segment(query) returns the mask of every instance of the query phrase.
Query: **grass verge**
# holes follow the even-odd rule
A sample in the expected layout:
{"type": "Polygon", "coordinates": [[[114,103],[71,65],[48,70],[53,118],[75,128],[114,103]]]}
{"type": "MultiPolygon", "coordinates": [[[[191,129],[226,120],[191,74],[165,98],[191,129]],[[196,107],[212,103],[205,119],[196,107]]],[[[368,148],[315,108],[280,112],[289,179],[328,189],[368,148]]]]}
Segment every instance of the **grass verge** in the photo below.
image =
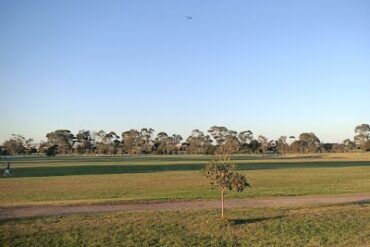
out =
{"type": "Polygon", "coordinates": [[[215,210],[193,210],[177,211],[109,213],[94,215],[79,215],[59,217],[46,217],[16,220],[4,220],[0,222],[0,238],[1,246],[358,246],[370,244],[370,204],[360,205],[342,205],[318,207],[280,208],[258,208],[252,209],[244,208],[228,210],[227,215],[228,219],[223,221],[219,219],[219,212],[215,210]]]}

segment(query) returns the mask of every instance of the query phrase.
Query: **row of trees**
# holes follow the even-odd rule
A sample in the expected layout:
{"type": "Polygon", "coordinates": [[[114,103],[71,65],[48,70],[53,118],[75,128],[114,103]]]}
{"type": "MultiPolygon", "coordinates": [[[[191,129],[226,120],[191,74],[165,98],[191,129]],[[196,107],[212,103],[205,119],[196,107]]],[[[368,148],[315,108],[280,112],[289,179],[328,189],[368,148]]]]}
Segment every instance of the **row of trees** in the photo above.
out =
{"type": "Polygon", "coordinates": [[[340,143],[322,143],[318,137],[313,133],[302,133],[297,138],[294,136],[282,136],[276,140],[270,140],[261,135],[255,137],[252,131],[248,130],[239,132],[230,130],[223,126],[214,126],[209,129],[208,133],[195,129],[185,140],[178,134],[169,135],[163,131],[155,135],[155,131],[150,128],[143,128],[139,130],[132,129],[124,132],[119,135],[113,132],[81,130],[75,135],[69,130],[56,130],[46,134],[47,141],[37,145],[33,144],[33,139],[27,139],[20,135],[14,135],[8,140],[6,140],[0,148],[1,155],[12,155],[23,154],[44,153],[51,156],[58,154],[134,154],[218,154],[226,153],[231,154],[239,153],[258,154],[276,154],[299,153],[336,152],[345,152],[356,149],[361,149],[365,151],[370,151],[370,128],[369,124],[362,124],[355,127],[355,135],[353,140],[347,139],[340,143]]]}

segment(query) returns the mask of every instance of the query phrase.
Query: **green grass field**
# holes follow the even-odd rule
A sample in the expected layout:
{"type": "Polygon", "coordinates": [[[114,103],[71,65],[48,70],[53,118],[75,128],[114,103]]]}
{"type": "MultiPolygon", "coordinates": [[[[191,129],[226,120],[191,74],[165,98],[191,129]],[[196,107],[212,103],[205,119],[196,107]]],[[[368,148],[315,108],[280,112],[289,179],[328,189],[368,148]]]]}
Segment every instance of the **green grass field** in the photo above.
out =
{"type": "MultiPolygon", "coordinates": [[[[200,176],[200,169],[212,157],[204,156],[140,156],[138,157],[58,157],[50,159],[44,158],[20,158],[13,161],[12,166],[13,177],[0,179],[0,206],[18,205],[39,203],[86,203],[110,201],[188,199],[218,198],[218,192],[211,189],[206,178],[200,176]]],[[[287,196],[302,195],[355,193],[370,192],[370,154],[348,154],[346,155],[324,155],[278,158],[243,156],[234,156],[233,160],[238,164],[238,169],[245,174],[252,184],[252,188],[242,193],[228,193],[227,196],[240,198],[253,197],[287,196]]]]}
{"type": "MultiPolygon", "coordinates": [[[[100,214],[40,217],[0,220],[0,246],[365,246],[370,244],[370,204],[362,203],[341,205],[286,208],[250,208],[230,209],[226,210],[227,220],[219,220],[219,210],[198,210],[108,213],[100,214]]],[[[200,175],[200,168],[212,157],[204,156],[141,156],[137,157],[70,157],[42,158],[17,158],[12,161],[13,177],[0,177],[0,207],[23,205],[107,203],[108,202],[146,200],[205,199],[218,198],[218,191],[210,189],[209,181],[200,175]]],[[[238,164],[238,169],[245,174],[252,184],[251,188],[242,193],[227,193],[228,198],[235,198],[362,193],[370,193],[370,154],[351,154],[278,157],[234,156],[233,160],[238,164]]]]}
{"type": "Polygon", "coordinates": [[[351,205],[316,207],[284,208],[264,208],[252,209],[244,208],[229,210],[227,212],[228,219],[223,221],[219,219],[219,212],[215,210],[198,210],[154,212],[109,213],[94,215],[81,215],[57,217],[45,217],[17,220],[4,220],[0,222],[0,232],[1,246],[91,246],[352,246],[364,246],[370,243],[370,205],[364,204],[362,205],[351,205]]]}

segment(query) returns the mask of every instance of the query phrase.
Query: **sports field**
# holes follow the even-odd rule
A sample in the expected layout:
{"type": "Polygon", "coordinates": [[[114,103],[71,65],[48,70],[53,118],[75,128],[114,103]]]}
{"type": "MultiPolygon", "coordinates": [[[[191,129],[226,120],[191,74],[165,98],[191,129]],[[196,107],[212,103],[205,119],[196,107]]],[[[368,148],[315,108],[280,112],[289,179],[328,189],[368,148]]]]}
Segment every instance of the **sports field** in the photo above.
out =
{"type": "MultiPolygon", "coordinates": [[[[12,177],[0,177],[0,206],[34,204],[86,203],[112,201],[192,199],[203,199],[218,198],[218,192],[210,188],[209,181],[200,175],[200,169],[212,157],[206,156],[142,156],[138,157],[77,157],[35,158],[19,158],[12,161],[12,177]]],[[[345,155],[332,155],[296,156],[283,158],[247,156],[235,156],[233,159],[241,172],[245,173],[253,187],[242,193],[228,193],[227,197],[240,198],[282,196],[339,194],[370,192],[370,154],[347,154],[345,155]]]]}
{"type": "MultiPolygon", "coordinates": [[[[220,221],[217,209],[193,210],[122,212],[60,216],[36,217],[25,219],[1,219],[0,224],[0,246],[111,246],[191,246],[195,244],[199,246],[290,246],[358,246],[370,244],[370,208],[367,202],[359,204],[313,206],[254,208],[235,208],[227,210],[227,220],[220,221]]],[[[218,199],[219,192],[210,188],[209,181],[200,175],[200,169],[212,156],[129,156],[127,157],[67,157],[45,158],[17,158],[12,161],[12,177],[0,177],[0,207],[5,211],[8,207],[79,204],[132,203],[137,202],[218,199]]],[[[276,157],[246,156],[232,156],[240,172],[245,174],[253,186],[242,193],[227,193],[227,198],[258,198],[305,195],[332,195],[364,193],[370,193],[370,154],[362,153],[351,154],[276,157]]]]}

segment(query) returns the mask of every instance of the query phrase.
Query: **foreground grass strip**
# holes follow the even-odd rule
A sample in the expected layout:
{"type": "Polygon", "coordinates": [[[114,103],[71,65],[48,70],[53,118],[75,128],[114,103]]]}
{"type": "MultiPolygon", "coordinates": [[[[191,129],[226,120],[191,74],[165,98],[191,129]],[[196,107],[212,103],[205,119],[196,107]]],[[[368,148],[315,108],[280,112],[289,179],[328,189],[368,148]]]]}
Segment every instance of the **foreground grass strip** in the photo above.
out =
{"type": "Polygon", "coordinates": [[[1,246],[358,246],[370,244],[370,204],[339,206],[288,208],[262,208],[250,209],[246,208],[227,210],[228,220],[222,222],[219,218],[219,212],[215,210],[197,210],[154,212],[108,213],[96,215],[82,215],[59,217],[48,217],[19,220],[0,220],[0,240],[1,246]]]}

